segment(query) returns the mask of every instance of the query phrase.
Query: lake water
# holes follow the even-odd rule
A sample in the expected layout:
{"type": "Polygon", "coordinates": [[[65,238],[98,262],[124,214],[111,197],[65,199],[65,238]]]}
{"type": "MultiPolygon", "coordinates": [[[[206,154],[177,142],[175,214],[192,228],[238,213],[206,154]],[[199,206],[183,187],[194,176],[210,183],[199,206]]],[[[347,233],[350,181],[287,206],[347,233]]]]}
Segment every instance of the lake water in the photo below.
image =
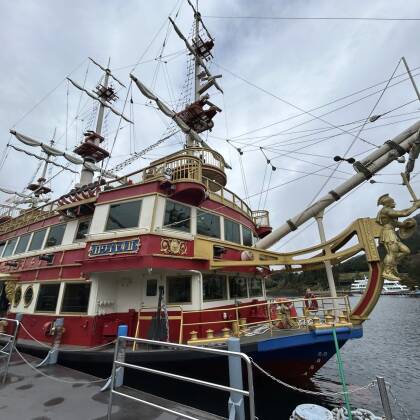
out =
{"type": "MultiPolygon", "coordinates": [[[[364,338],[348,341],[341,350],[346,379],[350,389],[365,385],[378,375],[385,377],[386,381],[391,383],[392,389],[398,400],[405,408],[412,420],[420,420],[420,299],[400,296],[381,296],[369,320],[364,323],[364,338]]],[[[311,402],[331,408],[344,403],[342,401],[323,397],[308,397],[296,392],[289,391],[267,379],[257,384],[257,395],[264,395],[264,403],[257,414],[261,420],[288,419],[296,405],[307,402],[311,402]]],[[[312,379],[305,387],[316,391],[333,392],[341,391],[336,359],[332,358],[312,379]]],[[[377,415],[383,415],[378,389],[375,387],[369,390],[355,393],[349,396],[353,408],[359,407],[369,409],[377,415]]],[[[406,419],[399,409],[394,404],[390,395],[393,414],[396,419],[406,419]]],[[[359,298],[350,298],[354,303],[359,298]]]]}

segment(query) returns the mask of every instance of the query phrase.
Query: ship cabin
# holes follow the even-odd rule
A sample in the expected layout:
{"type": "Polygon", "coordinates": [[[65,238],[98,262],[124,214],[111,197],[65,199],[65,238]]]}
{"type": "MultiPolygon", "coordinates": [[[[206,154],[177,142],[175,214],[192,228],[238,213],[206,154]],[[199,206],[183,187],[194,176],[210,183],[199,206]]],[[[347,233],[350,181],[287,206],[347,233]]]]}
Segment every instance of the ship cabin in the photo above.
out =
{"type": "MultiPolygon", "coordinates": [[[[267,211],[252,211],[245,201],[226,188],[226,163],[220,154],[208,148],[192,147],[151,163],[148,167],[107,183],[98,182],[74,189],[54,202],[35,209],[28,210],[0,224],[0,275],[5,283],[9,301],[9,316],[23,315],[22,323],[38,341],[52,341],[50,334],[56,318],[64,318],[63,344],[92,346],[115,340],[119,324],[128,325],[128,334],[137,337],[168,339],[175,342],[212,341],[237,333],[240,323],[267,320],[267,310],[257,304],[267,301],[264,280],[269,270],[258,267],[231,267],[227,269],[213,269],[209,260],[228,258],[240,261],[256,240],[271,231],[267,211]],[[156,327],[164,319],[167,326],[156,333],[156,327]]],[[[21,329],[20,339],[32,339],[21,329]]]]}

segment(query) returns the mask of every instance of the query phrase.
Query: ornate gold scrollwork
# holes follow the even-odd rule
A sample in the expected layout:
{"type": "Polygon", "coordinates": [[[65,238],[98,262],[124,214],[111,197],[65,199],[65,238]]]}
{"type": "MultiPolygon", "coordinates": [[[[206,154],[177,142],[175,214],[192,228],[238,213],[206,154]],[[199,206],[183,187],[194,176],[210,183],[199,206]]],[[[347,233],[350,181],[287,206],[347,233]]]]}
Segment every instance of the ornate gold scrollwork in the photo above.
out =
{"type": "Polygon", "coordinates": [[[186,241],[178,240],[180,239],[170,238],[161,238],[161,242],[160,251],[165,254],[170,255],[185,255],[187,252],[187,245],[186,241]]]}

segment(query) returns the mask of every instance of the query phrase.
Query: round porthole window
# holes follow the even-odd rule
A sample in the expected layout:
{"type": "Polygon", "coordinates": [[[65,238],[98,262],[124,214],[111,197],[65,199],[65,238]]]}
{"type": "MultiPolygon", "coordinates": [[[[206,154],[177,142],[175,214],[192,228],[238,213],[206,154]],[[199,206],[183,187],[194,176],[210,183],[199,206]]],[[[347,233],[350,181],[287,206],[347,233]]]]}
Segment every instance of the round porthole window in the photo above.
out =
{"type": "Polygon", "coordinates": [[[18,286],[15,291],[14,296],[14,306],[18,306],[21,300],[22,296],[22,288],[19,286],[18,286]]]}
{"type": "Polygon", "coordinates": [[[25,291],[24,296],[24,306],[27,307],[30,305],[33,299],[34,292],[33,291],[33,287],[29,285],[25,291]]]}

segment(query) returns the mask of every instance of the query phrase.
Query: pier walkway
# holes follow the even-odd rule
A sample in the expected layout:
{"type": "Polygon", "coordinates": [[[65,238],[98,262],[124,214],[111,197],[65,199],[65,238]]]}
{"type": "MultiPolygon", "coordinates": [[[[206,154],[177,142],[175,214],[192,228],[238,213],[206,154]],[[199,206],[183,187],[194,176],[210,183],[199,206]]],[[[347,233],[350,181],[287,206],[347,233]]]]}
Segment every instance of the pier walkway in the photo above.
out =
{"type": "MultiPolygon", "coordinates": [[[[105,380],[74,370],[58,365],[44,367],[39,371],[34,370],[21,359],[18,354],[14,353],[9,368],[9,373],[5,384],[0,386],[0,419],[14,420],[106,420],[109,395],[109,391],[101,392],[100,388],[104,385],[105,380]],[[44,376],[43,373],[51,377],[44,376]]],[[[113,400],[112,420],[151,420],[155,419],[164,420],[170,420],[181,419],[178,416],[114,395],[113,400]]],[[[185,414],[192,417],[207,420],[221,420],[221,417],[154,396],[146,393],[123,386],[124,393],[137,396],[150,402],[185,414]]],[[[32,365],[36,365],[41,360],[31,356],[23,355],[32,365]]]]}

